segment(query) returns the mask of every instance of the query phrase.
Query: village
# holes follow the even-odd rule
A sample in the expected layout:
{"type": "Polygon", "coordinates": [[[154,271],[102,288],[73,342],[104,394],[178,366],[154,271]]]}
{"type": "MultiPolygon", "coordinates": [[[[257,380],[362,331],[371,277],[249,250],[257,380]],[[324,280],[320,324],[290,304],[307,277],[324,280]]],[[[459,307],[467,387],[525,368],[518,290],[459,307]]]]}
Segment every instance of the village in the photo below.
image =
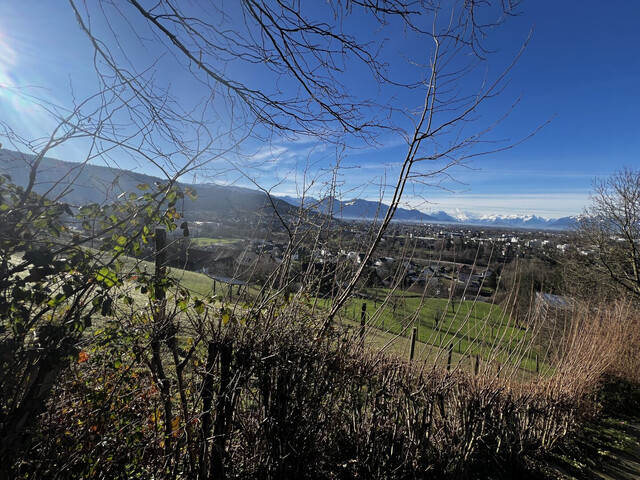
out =
{"type": "Polygon", "coordinates": [[[496,292],[503,267],[518,259],[525,261],[533,259],[553,263],[571,249],[568,234],[564,232],[521,230],[438,224],[392,224],[373,255],[367,261],[364,247],[369,223],[359,222],[340,222],[340,227],[322,241],[316,239],[298,242],[291,247],[286,234],[276,231],[263,231],[257,236],[242,238],[242,232],[235,227],[231,231],[229,223],[200,221],[193,224],[191,238],[175,237],[169,261],[175,267],[203,273],[219,281],[235,284],[263,283],[274,269],[289,255],[292,263],[291,269],[298,272],[307,268],[310,263],[339,283],[346,270],[352,272],[364,263],[363,286],[371,288],[388,288],[394,286],[414,292],[423,292],[434,297],[458,296],[488,300],[496,292]]]}

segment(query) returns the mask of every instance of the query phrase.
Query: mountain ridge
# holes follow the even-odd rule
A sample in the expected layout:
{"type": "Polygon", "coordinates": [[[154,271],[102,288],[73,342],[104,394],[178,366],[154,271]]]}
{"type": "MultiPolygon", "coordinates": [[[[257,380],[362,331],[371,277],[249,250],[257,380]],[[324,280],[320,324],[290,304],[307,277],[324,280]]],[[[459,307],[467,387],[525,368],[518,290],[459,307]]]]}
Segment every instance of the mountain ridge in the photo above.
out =
{"type": "MultiPolygon", "coordinates": [[[[71,205],[80,205],[88,203],[97,203],[115,201],[122,193],[139,192],[138,185],[143,184],[167,183],[165,179],[133,171],[90,164],[83,164],[44,157],[41,162],[34,191],[42,195],[46,194],[52,198],[62,196],[61,200],[71,205]]],[[[177,182],[180,187],[190,186],[197,191],[198,197],[195,201],[185,196],[183,207],[185,211],[195,212],[202,211],[209,212],[215,215],[226,215],[234,213],[249,213],[273,207],[272,202],[279,208],[286,209],[293,207],[284,201],[270,198],[262,192],[238,186],[225,186],[213,184],[192,184],[185,182],[177,182]]],[[[29,162],[35,156],[0,148],[0,173],[9,174],[12,182],[23,187],[27,185],[29,180],[29,162]]]]}
{"type": "MultiPolygon", "coordinates": [[[[227,186],[210,183],[193,184],[179,181],[180,186],[190,186],[198,191],[197,204],[185,198],[185,209],[192,211],[201,211],[223,216],[232,212],[246,213],[267,208],[290,209],[302,205],[309,210],[347,220],[380,220],[388,213],[389,206],[381,202],[362,199],[341,200],[329,197],[321,199],[308,198],[302,199],[290,196],[270,196],[260,191],[238,186],[227,186]]],[[[139,183],[167,182],[159,177],[118,168],[71,162],[44,156],[38,175],[38,181],[34,188],[37,193],[57,195],[64,193],[64,201],[70,204],[79,204],[113,200],[123,192],[135,192],[139,183]]],[[[397,207],[393,221],[400,222],[506,227],[533,229],[568,230],[576,224],[577,216],[546,218],[534,215],[475,214],[458,210],[452,214],[444,211],[426,213],[416,209],[397,207]]],[[[14,183],[24,186],[28,183],[29,174],[28,163],[35,156],[0,148],[0,172],[10,175],[14,183]]]]}
{"type": "MultiPolygon", "coordinates": [[[[574,227],[578,216],[569,216],[557,218],[547,218],[530,214],[476,214],[457,210],[452,214],[442,211],[426,213],[415,209],[398,208],[393,220],[408,222],[443,223],[448,224],[482,226],[509,227],[531,229],[566,230],[574,227]]],[[[388,210],[389,206],[381,202],[358,199],[347,200],[343,201],[329,197],[319,200],[311,197],[303,199],[289,196],[281,196],[282,199],[295,206],[302,206],[327,214],[331,209],[333,215],[339,218],[346,219],[372,220],[382,218],[388,210]]]]}

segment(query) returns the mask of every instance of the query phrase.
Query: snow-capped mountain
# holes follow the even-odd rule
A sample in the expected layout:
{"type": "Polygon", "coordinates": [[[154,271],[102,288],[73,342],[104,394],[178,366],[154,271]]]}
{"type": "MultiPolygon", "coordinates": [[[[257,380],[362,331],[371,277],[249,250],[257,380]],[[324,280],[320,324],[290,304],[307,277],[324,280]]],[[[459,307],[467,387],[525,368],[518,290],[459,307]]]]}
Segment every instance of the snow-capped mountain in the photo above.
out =
{"type": "Polygon", "coordinates": [[[435,212],[430,212],[429,215],[439,222],[450,223],[457,223],[461,220],[455,216],[453,216],[444,211],[439,211],[435,212]]]}
{"type": "Polygon", "coordinates": [[[460,222],[465,222],[472,218],[472,214],[462,211],[459,209],[457,207],[453,215],[456,220],[460,222]]]}
{"type": "Polygon", "coordinates": [[[489,215],[483,215],[475,220],[481,223],[492,225],[502,225],[528,227],[545,228],[549,225],[550,219],[545,218],[534,215],[506,215],[493,214],[489,215]]]}
{"type": "MultiPolygon", "coordinates": [[[[303,206],[323,214],[330,213],[337,218],[366,220],[379,219],[383,218],[387,213],[389,206],[383,203],[361,199],[353,199],[344,201],[334,198],[327,197],[320,200],[312,198],[306,198],[303,200],[289,196],[278,197],[295,206],[303,206]]],[[[435,222],[439,220],[431,216],[416,209],[409,209],[398,207],[393,218],[397,221],[414,222],[435,222]]]]}
{"type": "Polygon", "coordinates": [[[577,223],[577,217],[573,216],[560,218],[556,219],[527,214],[525,215],[511,214],[507,215],[499,214],[476,214],[457,210],[452,216],[456,222],[465,224],[521,228],[540,229],[554,229],[563,230],[571,228],[577,223]]]}
{"type": "MultiPolygon", "coordinates": [[[[575,226],[578,217],[547,218],[535,215],[499,214],[478,214],[457,209],[451,213],[443,211],[434,211],[425,213],[414,209],[408,209],[398,208],[394,217],[395,221],[457,224],[534,229],[543,229],[566,230],[575,226]]],[[[383,217],[388,210],[388,206],[379,202],[356,199],[344,202],[334,199],[326,198],[322,200],[307,198],[304,202],[304,206],[325,214],[332,211],[333,215],[343,219],[364,219],[369,220],[383,217]]],[[[282,199],[293,205],[300,206],[300,200],[290,196],[283,196],[282,199]]]]}

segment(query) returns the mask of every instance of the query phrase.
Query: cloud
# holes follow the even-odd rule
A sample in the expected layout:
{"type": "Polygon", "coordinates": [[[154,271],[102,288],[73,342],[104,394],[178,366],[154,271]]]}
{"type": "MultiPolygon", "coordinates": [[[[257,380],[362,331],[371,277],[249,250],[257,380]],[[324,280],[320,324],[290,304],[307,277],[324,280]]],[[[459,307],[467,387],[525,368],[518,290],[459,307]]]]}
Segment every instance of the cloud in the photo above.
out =
{"type": "Polygon", "coordinates": [[[588,193],[534,193],[476,194],[448,194],[441,193],[435,195],[403,199],[409,204],[423,211],[433,211],[442,210],[450,212],[456,209],[478,214],[532,214],[550,218],[555,218],[578,214],[589,204],[588,193]]]}
{"type": "Polygon", "coordinates": [[[286,155],[289,151],[286,147],[274,145],[275,146],[263,147],[259,149],[254,153],[247,156],[251,161],[261,162],[267,160],[276,159],[286,155]]]}

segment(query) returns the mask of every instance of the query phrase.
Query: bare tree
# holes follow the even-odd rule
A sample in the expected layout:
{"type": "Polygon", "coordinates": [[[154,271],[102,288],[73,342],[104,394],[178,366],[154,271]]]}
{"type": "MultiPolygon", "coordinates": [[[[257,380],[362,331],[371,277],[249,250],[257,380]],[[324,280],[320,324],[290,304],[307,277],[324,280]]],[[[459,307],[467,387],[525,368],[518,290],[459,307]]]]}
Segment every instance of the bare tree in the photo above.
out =
{"type": "MultiPolygon", "coordinates": [[[[174,478],[182,468],[193,478],[223,478],[235,467],[233,435],[264,430],[277,446],[265,458],[251,456],[266,477],[286,477],[284,467],[316,449],[315,441],[294,417],[286,423],[305,440],[305,449],[294,448],[289,430],[273,428],[271,420],[232,428],[234,409],[256,405],[237,396],[243,387],[265,400],[264,418],[277,418],[270,385],[288,387],[270,378],[309,378],[304,374],[276,374],[265,361],[282,358],[288,369],[287,353],[273,348],[294,327],[303,332],[301,349],[340,346],[342,342],[317,342],[314,338],[332,333],[331,324],[371,271],[371,261],[403,197],[412,185],[436,184],[451,177],[450,169],[481,155],[512,147],[514,142],[494,143],[487,135],[508,113],[481,122],[480,107],[502,93],[512,61],[491,75],[487,65],[492,53],[485,45],[485,36],[514,12],[519,1],[364,0],[316,2],[277,0],[208,1],[68,0],[81,30],[93,47],[98,94],[69,108],[44,106],[60,126],[42,142],[21,137],[1,121],[12,144],[31,150],[30,177],[26,190],[15,189],[15,204],[21,209],[28,198],[46,215],[45,200],[32,192],[42,159],[63,141],[88,140],[86,163],[98,157],[115,166],[125,161],[154,165],[168,181],[154,193],[143,193],[99,212],[100,227],[93,232],[90,213],[75,215],[76,225],[92,233],[75,238],[69,232],[57,241],[58,217],[46,233],[49,262],[63,263],[62,253],[84,254],[92,239],[107,234],[105,258],[97,263],[87,254],[86,276],[74,276],[80,295],[64,289],[75,270],[65,265],[58,275],[60,296],[34,300],[41,318],[58,308],[64,328],[79,326],[69,350],[74,354],[84,325],[71,314],[98,311],[105,316],[118,314],[114,332],[127,332],[130,364],[143,365],[162,405],[162,422],[154,413],[159,465],[152,465],[160,478],[174,478]],[[171,188],[185,175],[197,170],[215,181],[225,171],[244,176],[272,199],[273,220],[281,223],[288,241],[279,266],[252,270],[269,277],[260,294],[240,308],[223,298],[198,299],[177,284],[172,296],[164,293],[172,284],[166,277],[159,245],[155,274],[126,275],[111,266],[121,257],[152,238],[151,226],[160,222],[178,229],[180,214],[174,210],[179,194],[171,188]],[[333,261],[323,250],[329,242],[342,242],[332,215],[320,215],[302,207],[293,215],[279,211],[271,194],[272,186],[261,184],[255,144],[277,147],[278,142],[303,138],[332,146],[337,152],[325,187],[330,202],[339,196],[339,164],[348,147],[377,147],[393,136],[405,143],[407,153],[397,160],[395,178],[380,185],[380,197],[391,204],[357,240],[358,262],[333,261]],[[142,310],[126,289],[115,301],[106,294],[130,281],[146,296],[142,310]],[[239,368],[244,354],[255,357],[265,382],[239,368]],[[417,49],[400,58],[397,42],[400,34],[417,49]],[[398,77],[397,61],[413,64],[410,77],[398,77]],[[77,310],[63,310],[70,294],[79,298],[77,310]],[[97,288],[105,289],[102,302],[94,302],[97,288]],[[293,261],[296,254],[309,261],[293,261]]],[[[372,325],[388,305],[406,305],[404,291],[410,261],[398,265],[386,298],[368,318],[372,325]]],[[[38,270],[31,257],[0,265],[0,279],[7,284],[38,270]]],[[[402,310],[402,335],[418,321],[420,307],[413,313],[402,310]]],[[[317,173],[306,169],[300,191],[311,196],[317,173]]],[[[440,318],[437,332],[455,338],[460,333],[440,318]]],[[[36,341],[20,330],[24,351],[36,349],[36,341]]],[[[2,429],[6,431],[43,408],[39,405],[2,429]]],[[[7,237],[3,259],[21,253],[7,237]]],[[[310,396],[323,408],[334,404],[310,389],[310,396]]],[[[302,405],[289,410],[321,418],[302,405]]],[[[409,241],[403,247],[403,260],[413,255],[409,241]]],[[[32,211],[25,209],[27,231],[32,211]]],[[[16,296],[7,290],[7,303],[16,296]]]]}
{"type": "MultiPolygon", "coordinates": [[[[308,3],[292,1],[184,2],[165,0],[149,4],[135,0],[125,2],[69,0],[80,27],[95,49],[95,69],[103,86],[122,85],[123,93],[114,118],[134,118],[136,123],[145,125],[143,132],[125,140],[134,159],[154,163],[170,176],[185,172],[175,165],[209,166],[208,175],[215,180],[222,162],[269,194],[271,186],[259,184],[259,162],[245,140],[252,139],[275,145],[283,139],[311,138],[343,148],[353,145],[379,146],[379,135],[394,136],[406,145],[406,155],[396,161],[396,180],[380,185],[380,194],[391,206],[372,228],[363,247],[366,255],[349,282],[342,282],[332,291],[336,299],[327,318],[327,326],[355,289],[408,188],[441,185],[452,178],[449,170],[482,155],[512,147],[515,142],[495,143],[486,137],[509,111],[480,123],[480,107],[499,95],[505,86],[507,75],[522,50],[513,52],[513,61],[490,75],[488,65],[493,52],[484,44],[490,31],[516,12],[519,1],[484,2],[475,0],[444,2],[429,0],[372,2],[368,1],[308,3]],[[201,95],[189,105],[162,78],[168,69],[181,74],[181,86],[201,95]],[[418,49],[403,58],[388,46],[401,34],[418,49]],[[412,65],[412,69],[398,69],[398,61],[412,65]],[[354,74],[358,76],[358,89],[353,86],[354,74]]],[[[298,244],[298,233],[308,237],[307,216],[301,214],[301,228],[287,227],[291,245],[298,244]]],[[[334,175],[325,189],[333,195],[337,193],[334,175]]],[[[335,166],[338,170],[341,154],[336,155],[335,166]]]]}
{"type": "Polygon", "coordinates": [[[616,283],[636,296],[640,296],[640,171],[632,168],[625,168],[608,177],[594,181],[590,207],[586,210],[579,223],[579,232],[589,246],[595,250],[600,268],[616,283]]]}

